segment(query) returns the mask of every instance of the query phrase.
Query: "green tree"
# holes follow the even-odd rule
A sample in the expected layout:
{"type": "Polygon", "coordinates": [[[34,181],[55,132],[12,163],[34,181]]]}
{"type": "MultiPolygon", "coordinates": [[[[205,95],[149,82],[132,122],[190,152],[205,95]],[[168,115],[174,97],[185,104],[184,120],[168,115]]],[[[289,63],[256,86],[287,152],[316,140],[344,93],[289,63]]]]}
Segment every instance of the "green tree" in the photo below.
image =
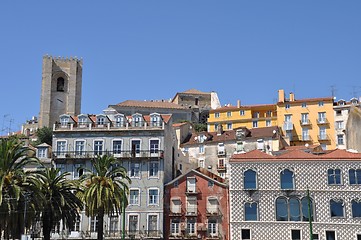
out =
{"type": "Polygon", "coordinates": [[[127,205],[127,201],[125,196],[128,191],[128,185],[131,181],[127,174],[126,169],[118,164],[120,163],[112,156],[104,155],[91,160],[92,167],[92,171],[85,169],[86,173],[81,177],[82,185],[84,188],[81,197],[84,203],[87,216],[96,217],[98,218],[97,240],[102,240],[103,238],[104,215],[108,215],[116,213],[119,214],[122,212],[122,204],[127,205]]]}
{"type": "Polygon", "coordinates": [[[42,196],[41,203],[42,201],[42,207],[40,211],[43,227],[44,240],[49,240],[52,229],[60,224],[61,219],[68,229],[69,228],[73,227],[79,215],[79,210],[83,209],[83,202],[76,196],[76,192],[80,190],[77,183],[68,179],[67,176],[71,173],[59,173],[60,170],[55,168],[45,168],[40,170],[36,171],[37,179],[32,179],[36,185],[37,184],[42,196]]]}
{"type": "Polygon", "coordinates": [[[36,132],[37,140],[35,144],[37,145],[43,143],[47,143],[48,145],[52,145],[52,140],[53,132],[51,128],[49,127],[41,127],[43,128],[39,128],[36,132]]]}
{"type": "MultiPolygon", "coordinates": [[[[31,221],[24,221],[25,206],[31,197],[34,196],[33,192],[34,190],[32,184],[28,181],[32,174],[30,171],[24,171],[25,167],[30,164],[34,166],[41,164],[35,157],[29,157],[33,151],[27,147],[23,146],[22,142],[15,138],[9,139],[0,139],[0,235],[3,231],[6,237],[12,236],[14,238],[19,238],[22,231],[25,227],[26,222],[30,223],[31,221]]],[[[34,205],[30,204],[31,208],[34,205]]]]}
{"type": "Polygon", "coordinates": [[[196,123],[195,125],[194,123],[194,128],[196,132],[208,131],[207,130],[207,124],[200,123],[196,123]]]}

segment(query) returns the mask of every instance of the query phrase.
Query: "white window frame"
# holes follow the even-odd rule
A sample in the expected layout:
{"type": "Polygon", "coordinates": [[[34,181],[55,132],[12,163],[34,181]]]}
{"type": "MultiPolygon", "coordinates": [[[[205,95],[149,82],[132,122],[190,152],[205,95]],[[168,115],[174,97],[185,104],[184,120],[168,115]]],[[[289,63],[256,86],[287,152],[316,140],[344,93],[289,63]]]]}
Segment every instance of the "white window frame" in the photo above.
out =
{"type": "Polygon", "coordinates": [[[159,174],[160,162],[158,161],[150,161],[148,164],[148,178],[159,178],[159,174]],[[152,164],[157,164],[157,170],[156,175],[151,175],[152,169],[152,164]]]}
{"type": "MultiPolygon", "coordinates": [[[[105,150],[104,148],[105,144],[103,143],[105,143],[104,139],[94,139],[93,142],[93,151],[94,155],[100,155],[100,156],[104,154],[105,150]],[[102,142],[102,144],[100,145],[99,146],[101,146],[101,149],[102,150],[96,149],[96,145],[94,144],[97,142],[102,142]],[[100,152],[101,154],[98,153],[100,152]]],[[[98,148],[98,144],[97,146],[98,148]]]]}
{"type": "Polygon", "coordinates": [[[159,199],[160,193],[160,192],[159,188],[149,188],[147,191],[147,198],[148,206],[158,206],[160,201],[159,199]],[[152,191],[153,190],[157,190],[157,195],[150,195],[150,191],[152,191]],[[152,196],[155,196],[155,202],[154,199],[151,201],[152,196]]]}
{"type": "Polygon", "coordinates": [[[57,156],[63,156],[65,155],[67,151],[67,147],[68,145],[67,140],[57,140],[56,143],[56,148],[57,156]],[[64,143],[64,145],[60,146],[59,147],[59,143],[64,143]],[[58,149],[61,148],[61,150],[58,149]]]}
{"type": "Polygon", "coordinates": [[[141,192],[140,188],[130,188],[129,190],[129,205],[133,205],[140,206],[141,197],[140,192],[141,192]],[[138,195],[133,195],[138,197],[136,197],[137,202],[136,203],[132,203],[132,198],[131,200],[132,195],[130,193],[132,191],[138,191],[138,195]]]}
{"type": "Polygon", "coordinates": [[[121,139],[113,139],[112,142],[112,152],[115,157],[117,157],[121,156],[123,149],[123,140],[121,139]],[[120,149],[114,149],[114,142],[120,142],[120,149]],[[117,153],[114,152],[117,151],[117,153]],[[118,152],[119,151],[121,152],[118,152]]]}
{"type": "Polygon", "coordinates": [[[159,138],[152,138],[150,139],[149,140],[149,148],[150,156],[158,156],[160,151],[160,146],[161,142],[159,138]],[[158,141],[158,144],[157,145],[153,145],[153,148],[152,149],[151,141],[158,141]],[[157,146],[156,149],[154,146],[157,146]]]}
{"type": "Polygon", "coordinates": [[[37,157],[40,158],[47,158],[47,148],[45,147],[38,147],[37,152],[37,157]]]}
{"type": "Polygon", "coordinates": [[[130,161],[129,164],[129,171],[128,171],[129,173],[128,174],[130,178],[140,179],[141,177],[141,167],[142,169],[141,162],[139,161],[130,161]],[[132,173],[132,164],[138,164],[139,168],[138,166],[138,172],[136,173],[139,173],[133,176],[132,173]]]}
{"type": "Polygon", "coordinates": [[[132,151],[133,141],[139,141],[139,149],[136,148],[135,151],[135,157],[140,157],[142,153],[142,139],[137,138],[131,139],[130,140],[130,151],[132,156],[132,151]],[[136,152],[139,150],[139,153],[136,152]]]}
{"type": "Polygon", "coordinates": [[[147,228],[146,226],[147,231],[157,231],[161,230],[159,228],[159,219],[160,221],[159,216],[159,214],[155,213],[150,213],[148,214],[147,215],[147,228]],[[149,225],[150,227],[149,222],[149,220],[150,216],[156,216],[157,219],[156,224],[156,229],[154,230],[149,230],[149,225]]]}
{"type": "Polygon", "coordinates": [[[130,233],[134,231],[139,231],[140,219],[140,215],[138,214],[132,214],[134,213],[128,215],[128,219],[127,223],[128,223],[127,227],[127,231],[131,232],[130,233]],[[135,230],[130,230],[130,222],[131,224],[130,218],[134,216],[138,217],[137,218],[137,225],[135,230]]]}
{"type": "Polygon", "coordinates": [[[77,139],[75,140],[74,141],[75,155],[78,156],[86,155],[85,154],[86,150],[85,146],[86,148],[86,140],[84,139],[77,139]],[[78,146],[77,143],[81,143],[82,141],[83,145],[81,146],[83,146],[82,150],[77,149],[78,146]]]}

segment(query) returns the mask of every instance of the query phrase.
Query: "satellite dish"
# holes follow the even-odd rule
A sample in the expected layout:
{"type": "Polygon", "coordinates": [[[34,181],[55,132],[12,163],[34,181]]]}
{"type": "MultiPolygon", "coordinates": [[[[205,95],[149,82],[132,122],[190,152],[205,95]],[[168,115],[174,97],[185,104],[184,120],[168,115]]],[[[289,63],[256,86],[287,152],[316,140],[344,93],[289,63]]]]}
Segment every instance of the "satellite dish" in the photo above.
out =
{"type": "Polygon", "coordinates": [[[273,130],[273,134],[276,134],[277,131],[275,130],[273,130]]]}
{"type": "Polygon", "coordinates": [[[308,142],[307,144],[306,142],[305,147],[308,148],[309,146],[308,142]]]}

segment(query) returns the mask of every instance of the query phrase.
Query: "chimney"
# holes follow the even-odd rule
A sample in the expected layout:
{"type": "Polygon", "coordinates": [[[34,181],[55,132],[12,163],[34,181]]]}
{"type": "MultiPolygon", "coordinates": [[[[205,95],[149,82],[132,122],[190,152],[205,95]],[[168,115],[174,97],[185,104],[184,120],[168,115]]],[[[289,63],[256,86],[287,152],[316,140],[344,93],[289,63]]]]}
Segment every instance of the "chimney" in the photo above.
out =
{"type": "Polygon", "coordinates": [[[279,90],[278,91],[278,102],[285,102],[285,96],[284,91],[285,90],[281,89],[279,90]]]}
{"type": "Polygon", "coordinates": [[[241,101],[239,100],[237,100],[237,108],[240,108],[241,104],[241,101]]]}
{"type": "Polygon", "coordinates": [[[289,97],[290,95],[289,99],[290,97],[289,101],[292,101],[290,102],[295,101],[295,98],[294,93],[290,92],[290,93],[289,97]]]}

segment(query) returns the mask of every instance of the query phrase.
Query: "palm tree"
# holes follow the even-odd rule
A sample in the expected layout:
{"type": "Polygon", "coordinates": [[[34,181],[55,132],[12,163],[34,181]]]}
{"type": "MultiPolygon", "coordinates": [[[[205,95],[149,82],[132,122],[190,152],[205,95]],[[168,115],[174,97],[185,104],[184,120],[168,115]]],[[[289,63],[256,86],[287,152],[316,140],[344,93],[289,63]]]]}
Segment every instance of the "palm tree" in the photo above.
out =
{"type": "Polygon", "coordinates": [[[49,240],[50,238],[51,231],[55,226],[59,225],[61,219],[67,228],[71,228],[75,223],[79,215],[79,210],[82,209],[83,205],[82,201],[76,196],[76,192],[79,190],[76,183],[68,179],[67,177],[70,173],[59,173],[60,170],[55,168],[45,168],[36,172],[38,179],[32,179],[35,184],[39,184],[38,187],[43,197],[42,202],[41,218],[43,225],[43,234],[45,240],[49,240]]]}
{"type": "Polygon", "coordinates": [[[96,217],[98,218],[97,240],[103,240],[103,233],[104,215],[109,215],[115,213],[120,214],[122,211],[122,204],[128,205],[125,195],[128,191],[128,185],[131,181],[126,172],[125,168],[117,164],[120,164],[113,156],[103,155],[93,159],[91,161],[93,171],[86,170],[86,173],[81,178],[82,184],[84,188],[81,197],[84,203],[87,216],[96,217]]]}
{"type": "Polygon", "coordinates": [[[40,162],[35,157],[30,157],[31,149],[23,146],[22,142],[15,138],[9,139],[0,139],[0,235],[3,231],[7,237],[10,235],[15,238],[19,238],[22,230],[25,226],[25,222],[31,223],[29,221],[25,221],[24,217],[25,205],[28,200],[27,196],[32,192],[32,188],[28,181],[28,180],[32,173],[23,169],[30,164],[40,165],[40,162]]]}

